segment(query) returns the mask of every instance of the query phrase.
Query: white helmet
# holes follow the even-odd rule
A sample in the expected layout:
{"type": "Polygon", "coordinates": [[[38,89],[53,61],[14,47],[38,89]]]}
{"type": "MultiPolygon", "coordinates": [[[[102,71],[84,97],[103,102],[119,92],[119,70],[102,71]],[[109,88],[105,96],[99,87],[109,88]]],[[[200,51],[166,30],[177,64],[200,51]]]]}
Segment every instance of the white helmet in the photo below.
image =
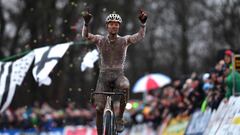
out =
{"type": "Polygon", "coordinates": [[[116,14],[117,13],[113,13],[109,15],[108,15],[105,21],[107,23],[111,21],[118,22],[121,24],[122,23],[122,19],[121,19],[120,15],[116,14]]]}

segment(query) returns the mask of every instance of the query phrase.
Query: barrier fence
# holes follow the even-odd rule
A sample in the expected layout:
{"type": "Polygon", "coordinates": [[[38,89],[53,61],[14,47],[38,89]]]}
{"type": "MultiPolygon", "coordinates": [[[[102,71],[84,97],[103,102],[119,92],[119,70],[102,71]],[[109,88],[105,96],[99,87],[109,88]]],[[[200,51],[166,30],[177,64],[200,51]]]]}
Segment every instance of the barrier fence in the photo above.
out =
{"type": "MultiPolygon", "coordinates": [[[[174,118],[167,117],[158,128],[154,130],[151,123],[140,124],[132,126],[130,129],[127,129],[122,133],[120,135],[176,135],[224,135],[230,134],[233,135],[240,135],[240,97],[231,97],[228,102],[222,101],[217,110],[212,111],[211,109],[207,109],[205,112],[199,111],[194,112],[191,117],[187,116],[178,116],[174,118]]],[[[97,135],[97,131],[95,127],[81,126],[68,126],[63,128],[55,128],[50,131],[46,132],[38,132],[35,130],[24,131],[18,130],[0,130],[0,135],[22,135],[20,134],[29,135],[97,135]]]]}

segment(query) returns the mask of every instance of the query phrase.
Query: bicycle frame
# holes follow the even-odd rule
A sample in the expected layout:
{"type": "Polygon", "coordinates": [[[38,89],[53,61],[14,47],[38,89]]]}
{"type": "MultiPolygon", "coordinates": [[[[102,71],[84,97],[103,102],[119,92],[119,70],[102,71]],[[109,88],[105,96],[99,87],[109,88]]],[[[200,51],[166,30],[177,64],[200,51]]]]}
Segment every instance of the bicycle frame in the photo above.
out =
{"type": "Polygon", "coordinates": [[[117,134],[116,129],[115,118],[115,114],[113,109],[113,105],[112,96],[117,95],[124,96],[125,94],[125,92],[95,92],[91,93],[91,99],[93,95],[98,94],[106,95],[107,97],[105,106],[104,111],[103,117],[104,116],[106,116],[106,113],[109,112],[110,112],[111,118],[111,125],[114,127],[111,127],[113,134],[113,135],[117,134]]]}

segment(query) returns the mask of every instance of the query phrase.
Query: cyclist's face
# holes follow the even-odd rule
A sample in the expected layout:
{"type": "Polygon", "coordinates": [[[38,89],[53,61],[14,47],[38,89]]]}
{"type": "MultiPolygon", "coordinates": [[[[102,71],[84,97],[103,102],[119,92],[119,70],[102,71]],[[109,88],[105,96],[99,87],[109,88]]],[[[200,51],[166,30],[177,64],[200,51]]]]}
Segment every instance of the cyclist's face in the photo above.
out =
{"type": "Polygon", "coordinates": [[[111,22],[107,23],[107,30],[109,33],[110,34],[115,35],[113,34],[118,34],[120,25],[118,22],[111,22]]]}

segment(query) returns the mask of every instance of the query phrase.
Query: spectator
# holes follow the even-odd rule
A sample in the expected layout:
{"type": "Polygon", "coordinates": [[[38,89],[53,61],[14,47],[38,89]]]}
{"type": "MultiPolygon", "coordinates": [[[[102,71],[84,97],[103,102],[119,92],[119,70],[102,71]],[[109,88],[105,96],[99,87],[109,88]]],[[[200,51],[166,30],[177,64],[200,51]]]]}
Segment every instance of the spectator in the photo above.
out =
{"type": "Polygon", "coordinates": [[[225,98],[227,98],[227,99],[231,96],[235,94],[238,95],[240,94],[240,74],[236,71],[230,71],[226,78],[225,83],[226,81],[226,91],[225,98]],[[234,90],[234,94],[233,92],[234,90]]]}
{"type": "Polygon", "coordinates": [[[226,68],[224,73],[226,77],[225,79],[226,87],[226,92],[225,97],[227,100],[230,96],[235,95],[235,96],[240,94],[240,76],[239,72],[236,71],[231,68],[233,68],[232,65],[232,61],[231,61],[234,54],[233,53],[231,50],[226,50],[225,53],[224,61],[225,63],[225,68],[226,68]]]}

